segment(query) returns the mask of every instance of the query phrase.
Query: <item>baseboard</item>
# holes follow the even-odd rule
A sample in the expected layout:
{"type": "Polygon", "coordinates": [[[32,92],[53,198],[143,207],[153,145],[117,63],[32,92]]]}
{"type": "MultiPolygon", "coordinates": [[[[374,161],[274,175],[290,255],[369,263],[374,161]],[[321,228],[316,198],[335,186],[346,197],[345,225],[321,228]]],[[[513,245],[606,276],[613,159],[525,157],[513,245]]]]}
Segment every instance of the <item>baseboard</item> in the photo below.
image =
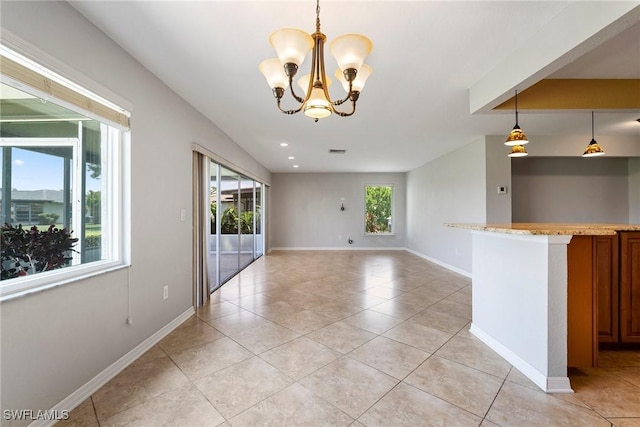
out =
{"type": "MultiPolygon", "coordinates": [[[[52,408],[51,412],[58,411],[58,413],[64,410],[70,411],[78,406],[143,354],[185,321],[195,313],[194,307],[190,308],[142,342],[115,362],[68,396],[52,408]]],[[[58,421],[38,420],[30,424],[29,427],[39,427],[52,426],[58,421]]]]}
{"type": "Polygon", "coordinates": [[[521,372],[539,387],[547,393],[573,393],[571,387],[569,377],[547,377],[512,351],[504,346],[472,323],[470,332],[511,364],[521,372]]]}
{"type": "Polygon", "coordinates": [[[407,250],[403,247],[346,247],[340,246],[342,247],[274,247],[270,250],[277,251],[348,251],[381,251],[388,250],[392,251],[407,250]]]}
{"type": "Polygon", "coordinates": [[[439,260],[423,254],[416,251],[408,248],[403,248],[408,252],[419,257],[438,265],[449,270],[469,278],[472,278],[472,273],[467,271],[443,262],[439,260]]]}
{"type": "Polygon", "coordinates": [[[547,388],[546,393],[574,393],[573,389],[571,388],[570,379],[567,377],[547,377],[547,388]]]}

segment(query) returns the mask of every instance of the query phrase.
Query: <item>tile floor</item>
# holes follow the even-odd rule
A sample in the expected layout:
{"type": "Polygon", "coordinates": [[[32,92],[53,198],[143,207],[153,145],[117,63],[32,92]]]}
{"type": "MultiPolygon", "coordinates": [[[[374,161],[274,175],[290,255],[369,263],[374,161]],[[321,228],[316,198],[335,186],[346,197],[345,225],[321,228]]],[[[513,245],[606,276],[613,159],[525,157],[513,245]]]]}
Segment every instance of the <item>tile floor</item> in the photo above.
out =
{"type": "Polygon", "coordinates": [[[548,395],[468,332],[471,315],[471,280],[402,251],[346,251],[286,252],[282,251],[261,258],[213,294],[208,304],[72,412],[70,419],[57,425],[98,426],[332,426],[640,426],[640,352],[602,352],[601,368],[573,370],[570,377],[576,394],[548,395]]]}

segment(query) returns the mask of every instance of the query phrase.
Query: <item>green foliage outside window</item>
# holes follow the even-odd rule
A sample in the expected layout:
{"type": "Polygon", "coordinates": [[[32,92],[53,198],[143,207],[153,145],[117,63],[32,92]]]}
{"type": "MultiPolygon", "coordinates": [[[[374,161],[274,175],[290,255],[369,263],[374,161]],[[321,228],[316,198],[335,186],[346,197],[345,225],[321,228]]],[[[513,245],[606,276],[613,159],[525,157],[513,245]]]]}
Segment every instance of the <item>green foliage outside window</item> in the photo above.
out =
{"type": "Polygon", "coordinates": [[[365,186],[365,224],[367,233],[391,233],[392,201],[392,186],[365,186]]]}
{"type": "MultiPolygon", "coordinates": [[[[238,234],[238,226],[239,224],[241,234],[253,234],[254,219],[254,215],[253,211],[243,211],[239,216],[235,206],[229,206],[223,213],[221,219],[221,228],[222,234],[238,234]]],[[[211,234],[216,234],[216,225],[217,205],[214,203],[210,203],[211,217],[211,234]]],[[[256,206],[256,233],[260,235],[260,207],[256,206]]]]}
{"type": "Polygon", "coordinates": [[[229,206],[223,213],[221,219],[221,234],[238,234],[238,224],[239,220],[237,211],[234,206],[229,206]]]}
{"type": "Polygon", "coordinates": [[[47,225],[56,224],[60,216],[59,214],[53,213],[40,213],[42,214],[38,214],[39,221],[39,225],[47,225]]]}

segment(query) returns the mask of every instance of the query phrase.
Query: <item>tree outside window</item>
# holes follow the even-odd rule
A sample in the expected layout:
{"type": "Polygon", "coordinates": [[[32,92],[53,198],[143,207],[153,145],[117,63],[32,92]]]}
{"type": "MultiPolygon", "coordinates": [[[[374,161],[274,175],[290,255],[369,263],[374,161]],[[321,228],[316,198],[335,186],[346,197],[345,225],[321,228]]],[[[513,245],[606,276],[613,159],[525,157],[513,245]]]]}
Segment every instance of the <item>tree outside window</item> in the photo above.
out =
{"type": "Polygon", "coordinates": [[[392,233],[392,214],[393,186],[389,185],[372,185],[365,187],[365,229],[366,233],[375,234],[380,234],[384,233],[388,234],[392,233]]]}

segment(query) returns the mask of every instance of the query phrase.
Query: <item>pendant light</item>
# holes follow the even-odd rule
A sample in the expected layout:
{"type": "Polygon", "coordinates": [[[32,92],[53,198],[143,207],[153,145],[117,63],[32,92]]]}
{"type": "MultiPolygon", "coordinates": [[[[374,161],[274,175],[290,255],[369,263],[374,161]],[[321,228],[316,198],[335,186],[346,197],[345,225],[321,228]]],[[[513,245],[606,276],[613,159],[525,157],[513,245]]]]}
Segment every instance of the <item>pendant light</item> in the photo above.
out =
{"type": "Polygon", "coordinates": [[[601,148],[594,138],[594,113],[592,110],[592,138],[584,153],[583,152],[582,157],[595,157],[605,155],[605,151],[601,148]]]}
{"type": "Polygon", "coordinates": [[[515,92],[515,114],[516,122],[512,130],[509,134],[504,144],[512,147],[508,155],[510,157],[523,157],[528,155],[524,145],[528,143],[528,139],[524,133],[519,126],[518,121],[517,96],[517,89],[515,92]]]}
{"type": "Polygon", "coordinates": [[[517,89],[515,92],[515,116],[516,122],[512,130],[509,134],[504,144],[508,146],[524,145],[528,143],[528,139],[524,133],[519,126],[518,121],[518,114],[517,93],[517,89]]]}

